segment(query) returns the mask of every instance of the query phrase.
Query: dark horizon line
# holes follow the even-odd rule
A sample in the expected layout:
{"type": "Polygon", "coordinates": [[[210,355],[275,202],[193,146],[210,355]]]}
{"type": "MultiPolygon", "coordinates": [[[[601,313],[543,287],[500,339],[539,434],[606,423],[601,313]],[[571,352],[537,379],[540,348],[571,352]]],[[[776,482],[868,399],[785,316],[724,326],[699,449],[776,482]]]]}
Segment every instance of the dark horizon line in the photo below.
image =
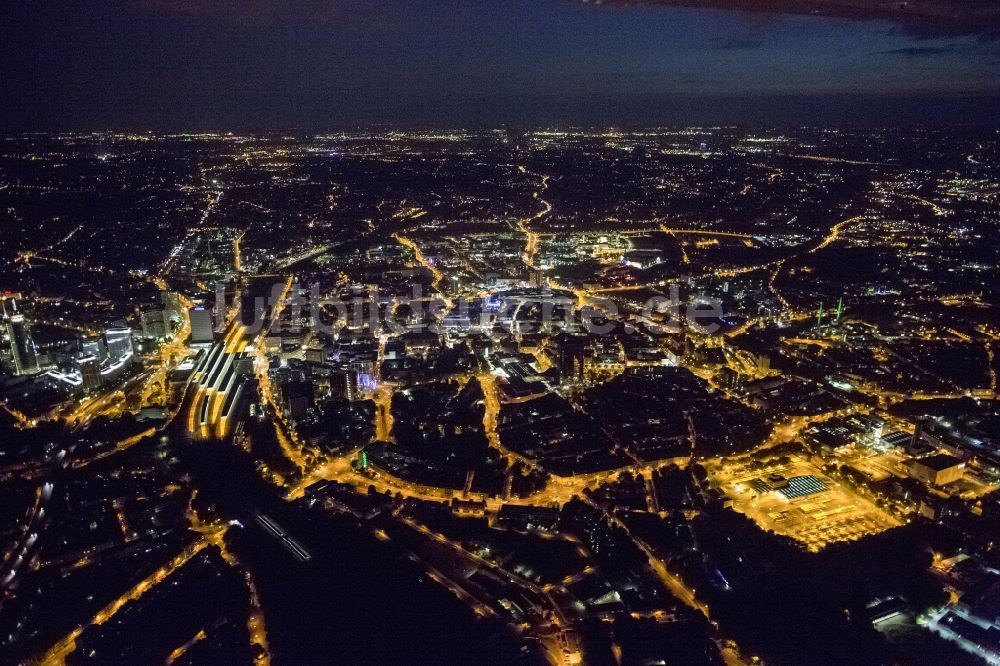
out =
{"type": "Polygon", "coordinates": [[[195,104],[156,111],[133,107],[122,113],[87,113],[88,118],[59,120],[32,113],[27,109],[0,111],[0,134],[115,132],[160,133],[221,133],[326,132],[374,129],[566,129],[642,129],[670,127],[721,126],[752,128],[812,127],[866,129],[933,128],[1000,128],[1000,90],[941,95],[919,95],[895,92],[877,93],[768,93],[674,95],[666,93],[638,93],[626,96],[606,94],[599,95],[517,94],[489,97],[480,96],[451,101],[424,99],[362,100],[352,108],[339,108],[333,104],[312,107],[249,105],[234,109],[204,109],[195,104]]]}
{"type": "Polygon", "coordinates": [[[159,129],[132,127],[111,127],[9,130],[0,130],[0,142],[31,137],[56,138],[62,136],[111,135],[134,134],[161,138],[203,135],[212,135],[222,138],[227,135],[270,140],[285,138],[297,140],[318,138],[324,135],[372,132],[451,132],[484,133],[505,131],[527,133],[539,132],[594,133],[619,131],[624,133],[691,129],[749,131],[839,130],[862,132],[897,131],[915,131],[946,132],[949,128],[960,132],[979,131],[1000,131],[1000,123],[951,123],[946,126],[921,123],[900,125],[878,124],[859,124],[848,127],[835,124],[725,122],[685,122],[645,124],[586,124],[570,125],[498,123],[494,125],[429,124],[417,122],[395,123],[384,122],[323,127],[295,126],[278,126],[256,129],[228,127],[159,129]]]}

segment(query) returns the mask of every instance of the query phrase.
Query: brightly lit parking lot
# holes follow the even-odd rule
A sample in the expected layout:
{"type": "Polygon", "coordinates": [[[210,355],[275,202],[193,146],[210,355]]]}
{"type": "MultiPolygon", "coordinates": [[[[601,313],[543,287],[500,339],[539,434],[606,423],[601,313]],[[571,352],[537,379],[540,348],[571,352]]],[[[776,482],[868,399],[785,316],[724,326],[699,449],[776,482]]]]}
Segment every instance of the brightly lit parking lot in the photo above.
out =
{"type": "Polygon", "coordinates": [[[870,501],[822,473],[815,465],[800,457],[787,457],[762,464],[746,461],[718,462],[709,472],[714,482],[731,499],[734,510],[744,513],[764,529],[794,538],[816,552],[830,543],[857,539],[899,525],[899,521],[870,501]]]}

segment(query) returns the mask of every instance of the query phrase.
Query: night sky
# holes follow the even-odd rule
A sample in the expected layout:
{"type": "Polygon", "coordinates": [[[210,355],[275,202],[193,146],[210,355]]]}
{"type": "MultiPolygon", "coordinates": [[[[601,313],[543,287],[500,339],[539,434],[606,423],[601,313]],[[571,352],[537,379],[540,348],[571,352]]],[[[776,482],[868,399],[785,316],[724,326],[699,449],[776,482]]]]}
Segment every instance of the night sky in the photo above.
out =
{"type": "Polygon", "coordinates": [[[610,123],[812,121],[872,123],[923,122],[990,122],[1000,108],[1000,40],[981,34],[929,36],[884,20],[857,20],[661,7],[610,7],[569,0],[222,0],[207,2],[176,0],[5,2],[0,29],[0,125],[8,129],[238,129],[333,128],[354,124],[610,123]]]}

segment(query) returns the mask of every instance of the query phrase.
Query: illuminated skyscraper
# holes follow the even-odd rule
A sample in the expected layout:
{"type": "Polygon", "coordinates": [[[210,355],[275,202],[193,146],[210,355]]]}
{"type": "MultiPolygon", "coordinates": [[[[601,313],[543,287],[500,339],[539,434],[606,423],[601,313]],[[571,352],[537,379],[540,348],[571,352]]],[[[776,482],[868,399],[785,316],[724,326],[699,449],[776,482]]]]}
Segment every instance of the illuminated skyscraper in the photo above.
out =
{"type": "Polygon", "coordinates": [[[189,310],[190,323],[191,327],[190,342],[195,344],[204,343],[209,343],[214,340],[213,321],[213,311],[202,307],[196,307],[189,310]]]}
{"type": "Polygon", "coordinates": [[[85,354],[89,354],[95,357],[99,363],[107,358],[107,350],[103,338],[94,336],[82,339],[80,343],[81,347],[81,351],[85,354]]]}
{"type": "Polygon", "coordinates": [[[23,315],[15,314],[7,319],[6,326],[16,374],[20,375],[33,373],[38,370],[37,358],[34,343],[30,335],[29,327],[23,315]]]}
{"type": "Polygon", "coordinates": [[[358,372],[346,369],[342,369],[333,373],[330,379],[332,395],[338,399],[345,399],[351,401],[358,400],[360,396],[358,372]]]}
{"type": "Polygon", "coordinates": [[[85,354],[77,359],[80,371],[83,386],[85,391],[92,392],[100,388],[103,382],[100,370],[100,365],[97,358],[92,354],[85,354]]]}
{"type": "Polygon", "coordinates": [[[108,356],[113,362],[127,357],[133,354],[132,332],[130,328],[126,326],[115,326],[104,331],[104,337],[108,356]]]}
{"type": "Polygon", "coordinates": [[[143,311],[140,316],[142,330],[144,337],[162,338],[166,337],[168,329],[166,323],[169,319],[167,313],[163,310],[154,309],[143,311]]]}
{"type": "Polygon", "coordinates": [[[181,315],[181,309],[180,298],[177,292],[167,291],[161,292],[161,297],[164,313],[164,319],[168,321],[171,319],[179,319],[181,315]]]}
{"type": "Polygon", "coordinates": [[[3,310],[5,325],[15,372],[18,375],[30,374],[38,371],[38,364],[35,344],[31,338],[29,325],[23,315],[19,313],[13,300],[3,302],[3,310]]]}

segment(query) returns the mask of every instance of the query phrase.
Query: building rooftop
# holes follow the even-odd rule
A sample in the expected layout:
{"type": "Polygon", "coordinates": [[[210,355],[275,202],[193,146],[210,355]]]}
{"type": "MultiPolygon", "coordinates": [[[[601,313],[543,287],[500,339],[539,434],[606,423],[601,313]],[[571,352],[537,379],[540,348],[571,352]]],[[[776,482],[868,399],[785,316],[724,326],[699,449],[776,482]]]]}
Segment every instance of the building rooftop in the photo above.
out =
{"type": "Polygon", "coordinates": [[[937,454],[914,460],[914,463],[935,471],[940,471],[954,467],[964,463],[962,460],[956,457],[946,454],[937,454]]]}

